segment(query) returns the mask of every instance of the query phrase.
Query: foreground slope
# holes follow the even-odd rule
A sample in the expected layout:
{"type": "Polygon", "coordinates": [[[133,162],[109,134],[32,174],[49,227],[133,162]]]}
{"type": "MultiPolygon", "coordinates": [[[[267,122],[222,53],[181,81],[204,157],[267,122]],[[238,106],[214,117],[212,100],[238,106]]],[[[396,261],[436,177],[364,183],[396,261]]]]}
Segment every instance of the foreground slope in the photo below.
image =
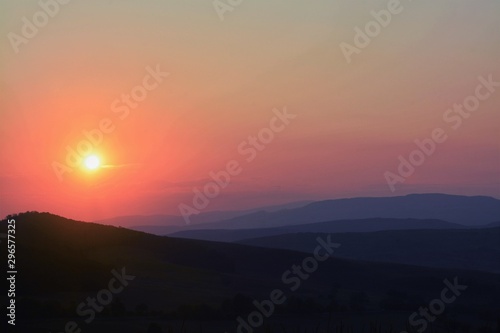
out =
{"type": "MultiPolygon", "coordinates": [[[[121,325],[123,316],[127,318],[185,318],[224,319],[229,328],[234,330],[236,316],[245,316],[254,309],[251,300],[266,300],[273,289],[281,288],[287,296],[287,303],[279,307],[280,315],[273,320],[285,320],[294,313],[304,314],[338,310],[341,319],[350,316],[348,311],[356,311],[361,315],[367,311],[384,313],[399,309],[394,315],[404,321],[410,313],[429,300],[439,296],[444,279],[458,278],[470,288],[453,306],[455,317],[465,314],[474,325],[494,320],[490,312],[499,310],[498,275],[470,271],[434,269],[413,266],[363,262],[333,258],[319,264],[318,269],[301,282],[297,290],[292,291],[282,278],[284,272],[303,262],[306,254],[285,250],[259,248],[251,246],[159,237],[125,229],[73,221],[45,213],[27,213],[16,216],[16,261],[20,271],[17,282],[18,323],[29,327],[60,332],[70,317],[80,325],[86,327],[81,317],[75,317],[75,309],[79,303],[107,287],[114,269],[136,277],[97,318],[90,331],[95,332],[114,332],[101,328],[104,322],[121,325]]],[[[145,332],[145,327],[133,330],[126,327],[120,332],[145,332]]],[[[2,231],[6,230],[6,221],[1,221],[0,226],[2,231]]]]}

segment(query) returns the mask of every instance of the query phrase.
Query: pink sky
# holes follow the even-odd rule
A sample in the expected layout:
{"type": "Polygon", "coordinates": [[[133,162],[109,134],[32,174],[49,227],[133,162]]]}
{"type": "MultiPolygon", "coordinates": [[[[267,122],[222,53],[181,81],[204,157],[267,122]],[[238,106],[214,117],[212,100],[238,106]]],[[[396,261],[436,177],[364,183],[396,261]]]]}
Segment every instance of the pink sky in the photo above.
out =
{"type": "MultiPolygon", "coordinates": [[[[474,94],[480,76],[491,76],[500,83],[500,45],[498,41],[500,3],[496,0],[424,2],[401,1],[405,9],[348,64],[338,45],[343,42],[353,43],[355,26],[362,27],[371,20],[370,11],[386,9],[388,1],[373,1],[362,5],[344,1],[288,2],[247,1],[220,20],[210,1],[172,4],[158,1],[73,1],[66,5],[16,53],[7,37],[2,39],[0,70],[0,215],[29,210],[49,211],[69,217],[87,220],[130,214],[178,214],[178,204],[192,201],[194,187],[203,188],[211,172],[222,170],[231,159],[239,161],[243,170],[206,208],[234,210],[299,200],[363,196],[387,196],[433,192],[500,197],[500,88],[491,94],[455,131],[442,117],[448,108],[474,94]],[[65,163],[67,146],[76,147],[84,138],[82,132],[97,128],[103,119],[112,119],[114,128],[94,150],[105,166],[92,173],[77,168],[58,179],[53,169],[53,162],[65,163]],[[435,128],[443,128],[449,138],[392,193],[384,177],[385,171],[397,172],[399,154],[407,157],[416,147],[413,140],[428,138],[435,128]],[[297,116],[249,163],[238,151],[238,145],[268,126],[275,108],[297,116]],[[149,70],[158,67],[169,74],[121,121],[111,104],[142,83],[149,70]]],[[[30,17],[40,9],[35,1],[31,4],[2,3],[0,34],[21,33],[23,16],[30,17]]]]}

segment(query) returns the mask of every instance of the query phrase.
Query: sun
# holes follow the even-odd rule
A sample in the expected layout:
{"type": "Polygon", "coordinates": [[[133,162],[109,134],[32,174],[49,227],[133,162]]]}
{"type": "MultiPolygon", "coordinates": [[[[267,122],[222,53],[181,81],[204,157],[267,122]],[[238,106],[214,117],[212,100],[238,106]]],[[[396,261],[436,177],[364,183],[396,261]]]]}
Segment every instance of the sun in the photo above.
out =
{"type": "Polygon", "coordinates": [[[86,157],[84,161],[84,165],[87,169],[92,170],[99,168],[100,164],[100,160],[98,156],[94,155],[90,155],[86,157]]]}

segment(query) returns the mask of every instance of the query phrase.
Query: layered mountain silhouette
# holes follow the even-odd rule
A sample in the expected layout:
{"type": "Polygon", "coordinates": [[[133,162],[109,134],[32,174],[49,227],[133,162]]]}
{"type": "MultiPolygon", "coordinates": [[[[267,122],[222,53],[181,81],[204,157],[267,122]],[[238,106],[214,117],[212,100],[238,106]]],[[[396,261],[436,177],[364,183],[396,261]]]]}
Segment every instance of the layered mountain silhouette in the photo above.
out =
{"type": "Polygon", "coordinates": [[[338,220],[353,220],[379,218],[398,219],[439,220],[466,226],[481,226],[499,221],[500,215],[500,200],[491,197],[481,196],[464,196],[441,194],[412,194],[407,196],[356,198],[328,200],[309,203],[298,203],[294,206],[277,206],[270,210],[262,210],[247,212],[225,212],[203,213],[190,217],[194,223],[187,225],[182,217],[163,216],[156,216],[143,220],[147,222],[139,222],[144,219],[138,217],[118,217],[110,220],[98,221],[100,223],[119,225],[159,235],[165,235],[180,231],[200,229],[245,229],[268,228],[305,224],[338,220]]]}
{"type": "MultiPolygon", "coordinates": [[[[486,271],[500,274],[500,227],[493,228],[438,230],[398,230],[367,233],[335,233],[334,238],[344,245],[335,252],[338,257],[381,262],[389,262],[441,268],[455,268],[486,271]]],[[[243,240],[238,243],[272,248],[287,249],[306,252],[310,252],[317,238],[326,235],[323,233],[291,233],[281,235],[243,240]]]]}
{"type": "Polygon", "coordinates": [[[500,214],[500,200],[491,197],[479,196],[472,197],[440,194],[412,194],[398,197],[362,198],[340,199],[315,202],[302,207],[274,212],[259,212],[234,218],[220,222],[205,224],[202,228],[213,229],[233,229],[273,227],[337,220],[377,218],[389,218],[404,219],[408,218],[421,219],[436,219],[468,226],[479,226],[498,221],[500,214]]]}
{"type": "Polygon", "coordinates": [[[170,236],[174,237],[205,240],[231,242],[238,241],[250,238],[255,238],[280,235],[292,233],[302,233],[306,232],[317,233],[367,232],[371,232],[387,230],[407,230],[430,229],[456,229],[465,228],[464,226],[439,220],[400,219],[382,218],[371,218],[373,219],[350,220],[342,220],[287,226],[271,228],[239,229],[203,229],[182,231],[171,233],[170,236]]]}
{"type": "MultiPolygon", "coordinates": [[[[283,290],[287,301],[276,309],[276,314],[265,320],[268,331],[292,331],[297,323],[329,331],[344,331],[346,324],[361,330],[361,325],[376,325],[385,330],[396,327],[403,330],[410,314],[440,295],[445,278],[451,281],[456,279],[467,286],[467,291],[446,308],[450,315],[442,317],[433,324],[433,331],[446,332],[449,322],[458,327],[477,328],[492,324],[499,309],[500,292],[497,274],[453,268],[433,268],[401,264],[364,261],[340,258],[335,254],[301,279],[299,287],[294,291],[283,279],[283,274],[304,263],[316,245],[306,238],[300,238],[304,248],[298,251],[156,236],[127,229],[69,220],[52,214],[31,212],[9,217],[16,219],[17,251],[16,263],[20,268],[17,282],[18,332],[46,331],[61,332],[68,321],[73,320],[85,330],[95,332],[146,332],[153,319],[167,330],[181,322],[180,332],[206,332],[237,331],[237,316],[245,317],[255,309],[254,301],[268,300],[270,292],[278,288],[283,290]],[[100,312],[90,328],[74,313],[78,305],[108,287],[113,270],[122,271],[134,276],[133,281],[100,312]]],[[[346,247],[360,246],[344,236],[321,235],[346,247]]],[[[6,219],[0,223],[1,230],[6,230],[6,219]]]]}

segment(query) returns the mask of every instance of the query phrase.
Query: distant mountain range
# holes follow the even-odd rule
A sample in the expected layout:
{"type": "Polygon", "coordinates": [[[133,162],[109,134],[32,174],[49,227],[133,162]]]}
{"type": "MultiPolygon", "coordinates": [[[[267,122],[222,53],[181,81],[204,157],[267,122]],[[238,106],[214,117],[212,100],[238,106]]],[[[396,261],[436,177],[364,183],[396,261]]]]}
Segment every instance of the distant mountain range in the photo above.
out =
{"type": "MultiPolygon", "coordinates": [[[[182,216],[172,215],[164,215],[159,214],[155,215],[138,215],[122,216],[94,221],[96,223],[138,229],[152,227],[150,228],[160,227],[165,228],[162,230],[172,231],[181,230],[187,227],[184,219],[182,216]]],[[[275,205],[239,211],[216,211],[204,212],[190,217],[191,225],[192,226],[225,220],[240,216],[262,211],[272,212],[287,209],[291,209],[305,206],[313,201],[300,201],[279,205],[275,205]]]]}
{"type": "Polygon", "coordinates": [[[169,236],[174,237],[214,241],[233,242],[251,238],[255,238],[273,236],[294,233],[302,233],[306,232],[313,233],[332,233],[355,232],[373,232],[387,230],[407,230],[430,229],[451,229],[466,228],[458,224],[437,220],[402,219],[380,218],[371,218],[373,219],[351,220],[344,220],[304,224],[271,228],[241,229],[207,229],[189,230],[171,233],[169,236]]]}
{"type": "MultiPolygon", "coordinates": [[[[491,228],[469,229],[425,230],[408,230],[386,231],[367,233],[337,233],[331,236],[337,242],[343,244],[335,254],[340,257],[361,260],[407,264],[431,267],[450,268],[455,268],[486,271],[500,274],[500,226],[491,228]]],[[[316,241],[317,237],[325,237],[325,233],[290,233],[281,235],[243,240],[238,243],[270,248],[283,249],[305,252],[310,252],[316,241]]]]}
{"type": "Polygon", "coordinates": [[[186,225],[182,217],[174,216],[133,217],[127,216],[107,220],[97,221],[100,223],[125,226],[133,229],[160,235],[166,235],[185,230],[206,229],[247,229],[270,228],[339,220],[353,220],[379,218],[402,219],[439,220],[467,226],[483,226],[500,220],[500,200],[491,197],[481,196],[462,196],[442,194],[412,194],[406,196],[339,199],[320,201],[309,203],[298,203],[259,210],[232,212],[209,212],[190,217],[194,223],[186,225]]]}
{"type": "Polygon", "coordinates": [[[390,218],[403,219],[407,218],[422,219],[436,219],[468,226],[478,226],[498,221],[500,217],[500,201],[491,197],[479,196],[470,197],[440,194],[414,194],[400,197],[360,198],[330,200],[311,203],[303,207],[275,212],[259,212],[241,216],[220,222],[206,224],[202,227],[209,229],[230,229],[275,227],[337,220],[379,218],[390,218]]]}

